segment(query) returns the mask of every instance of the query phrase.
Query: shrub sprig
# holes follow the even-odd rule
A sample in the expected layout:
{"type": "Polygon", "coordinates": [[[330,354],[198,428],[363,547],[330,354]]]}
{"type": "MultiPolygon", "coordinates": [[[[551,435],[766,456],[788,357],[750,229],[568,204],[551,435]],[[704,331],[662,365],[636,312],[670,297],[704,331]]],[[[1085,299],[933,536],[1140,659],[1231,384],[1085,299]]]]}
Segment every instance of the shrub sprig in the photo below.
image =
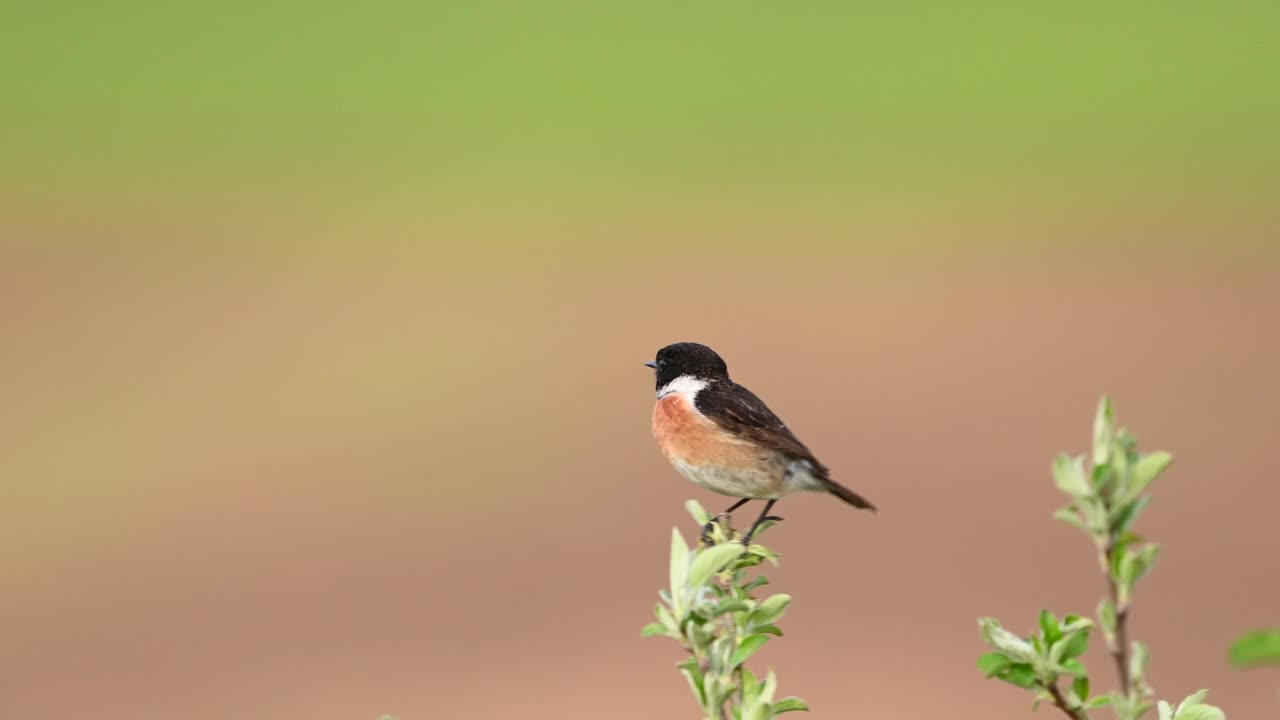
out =
{"type": "MultiPolygon", "coordinates": [[[[776,699],[777,677],[771,669],[762,679],[744,665],[773,638],[783,636],[777,622],[785,612],[792,598],[781,593],[759,598],[755,593],[770,582],[766,575],[750,570],[766,561],[778,565],[778,555],[761,544],[743,545],[739,534],[718,518],[712,518],[699,503],[690,499],[685,506],[698,525],[709,528],[703,545],[690,549],[678,529],[673,528],[670,555],[669,588],[659,592],[661,602],[655,606],[656,621],[643,628],[643,636],[662,636],[676,640],[689,656],[678,664],[706,720],[767,720],[783,713],[808,709],[808,704],[795,696],[776,699]]],[[[753,538],[758,539],[771,523],[763,523],[753,538]]]]}
{"type": "Polygon", "coordinates": [[[1106,596],[1099,602],[1094,620],[1071,614],[1059,620],[1049,610],[1041,610],[1038,629],[1025,638],[1006,630],[993,618],[979,618],[983,640],[995,650],[979,657],[978,667],[986,675],[1031,691],[1035,697],[1033,708],[1046,700],[1074,720],[1088,720],[1090,710],[1109,705],[1118,720],[1137,720],[1154,707],[1160,720],[1225,720],[1223,711],[1203,702],[1207,691],[1196,692],[1174,707],[1165,701],[1153,702],[1153,689],[1145,682],[1149,655],[1143,643],[1129,640],[1128,623],[1135,586],[1153,569],[1161,549],[1134,533],[1131,528],[1150,500],[1149,486],[1173,461],[1167,452],[1140,453],[1135,439],[1127,430],[1117,427],[1111,403],[1104,396],[1095,416],[1091,457],[1059,455],[1052,464],[1055,485],[1071,498],[1067,505],[1054,513],[1054,517],[1077,527],[1091,538],[1106,586],[1106,596]],[[1091,679],[1080,658],[1088,647],[1089,632],[1100,627],[1117,672],[1118,688],[1107,694],[1091,695],[1091,679]]]}

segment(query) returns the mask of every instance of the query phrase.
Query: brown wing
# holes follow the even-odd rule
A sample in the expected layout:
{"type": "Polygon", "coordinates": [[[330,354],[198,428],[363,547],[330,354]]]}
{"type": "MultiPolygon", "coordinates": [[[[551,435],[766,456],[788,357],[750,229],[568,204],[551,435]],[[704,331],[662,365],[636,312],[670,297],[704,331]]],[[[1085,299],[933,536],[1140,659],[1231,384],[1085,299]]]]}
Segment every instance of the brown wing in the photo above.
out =
{"type": "Polygon", "coordinates": [[[697,409],[722,428],[762,446],[776,450],[793,459],[806,461],[813,466],[815,477],[826,478],[829,472],[760,399],[747,389],[730,381],[713,383],[699,392],[696,397],[697,409]]]}
{"type": "Polygon", "coordinates": [[[826,490],[854,507],[875,511],[876,507],[867,499],[830,478],[830,473],[761,400],[747,389],[730,381],[713,383],[699,392],[696,397],[696,408],[721,428],[768,448],[779,451],[791,459],[805,461],[812,467],[811,473],[826,490]]]}

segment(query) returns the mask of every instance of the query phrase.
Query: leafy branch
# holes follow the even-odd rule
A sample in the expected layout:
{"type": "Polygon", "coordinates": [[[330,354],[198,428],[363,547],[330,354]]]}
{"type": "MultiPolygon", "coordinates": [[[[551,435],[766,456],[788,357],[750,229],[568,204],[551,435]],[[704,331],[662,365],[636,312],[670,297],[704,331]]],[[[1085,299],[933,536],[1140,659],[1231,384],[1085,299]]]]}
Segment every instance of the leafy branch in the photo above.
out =
{"type": "MultiPolygon", "coordinates": [[[[676,640],[689,656],[676,665],[687,680],[705,720],[767,720],[785,712],[809,709],[800,698],[788,697],[776,700],[777,678],[771,670],[762,680],[743,664],[774,637],[783,635],[775,623],[783,615],[792,597],[782,593],[759,599],[752,593],[770,582],[764,574],[747,572],[767,559],[776,566],[778,556],[760,544],[743,545],[738,534],[718,521],[711,523],[706,546],[690,549],[677,529],[673,528],[670,561],[669,589],[659,592],[662,602],[655,606],[656,621],[643,628],[642,635],[668,637],[676,640]]],[[[685,506],[701,527],[713,520],[701,505],[691,499],[685,506]]],[[[765,522],[756,533],[757,538],[769,525],[765,522]]]]}
{"type": "Polygon", "coordinates": [[[1116,668],[1118,687],[1109,694],[1090,697],[1090,676],[1078,658],[1085,652],[1094,621],[1070,614],[1059,621],[1047,609],[1041,612],[1038,630],[1026,639],[1004,629],[992,618],[979,619],[984,641],[995,650],[980,657],[977,665],[984,674],[1034,692],[1034,707],[1047,700],[1073,720],[1088,720],[1090,710],[1109,705],[1118,720],[1137,720],[1155,706],[1161,720],[1222,720],[1226,716],[1217,708],[1202,702],[1207,690],[1193,694],[1175,707],[1163,701],[1152,704],[1153,691],[1144,679],[1149,656],[1144,644],[1129,639],[1128,624],[1135,586],[1153,567],[1160,553],[1159,546],[1145,541],[1130,529],[1150,500],[1149,486],[1173,461],[1168,452],[1139,453],[1136,440],[1126,429],[1116,427],[1111,401],[1103,397],[1094,419],[1092,457],[1059,455],[1052,464],[1056,486],[1071,498],[1067,506],[1055,512],[1054,517],[1077,527],[1091,537],[1106,586],[1106,595],[1098,604],[1096,626],[1100,628],[1116,668]],[[1072,679],[1065,691],[1059,684],[1064,677],[1072,679]]]}

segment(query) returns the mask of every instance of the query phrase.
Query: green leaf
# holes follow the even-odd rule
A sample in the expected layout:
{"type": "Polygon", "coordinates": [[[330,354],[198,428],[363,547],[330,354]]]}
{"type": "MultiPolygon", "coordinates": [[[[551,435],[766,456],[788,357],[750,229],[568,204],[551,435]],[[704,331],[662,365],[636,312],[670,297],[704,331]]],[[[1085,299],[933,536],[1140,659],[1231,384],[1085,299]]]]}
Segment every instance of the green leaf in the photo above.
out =
{"type": "Polygon", "coordinates": [[[1275,665],[1280,664],[1280,627],[1257,630],[1243,635],[1236,639],[1230,648],[1229,655],[1230,662],[1237,667],[1245,668],[1266,665],[1275,665]]]}
{"type": "Polygon", "coordinates": [[[744,702],[741,709],[741,720],[769,720],[772,716],[772,701],[776,688],[776,676],[770,672],[755,694],[755,698],[750,702],[744,702]]]}
{"type": "Polygon", "coordinates": [[[685,502],[685,509],[691,516],[699,526],[704,526],[710,521],[711,517],[700,503],[697,500],[691,499],[685,502]]]}
{"type": "Polygon", "coordinates": [[[773,671],[769,671],[763,684],[759,699],[766,703],[772,703],[776,692],[777,680],[776,675],[773,671]]]}
{"type": "Polygon", "coordinates": [[[1081,515],[1083,523],[1087,531],[1099,536],[1104,535],[1108,527],[1108,515],[1102,499],[1097,496],[1083,496],[1077,498],[1075,503],[1081,515]]]}
{"type": "Polygon", "coordinates": [[[1153,544],[1149,544],[1135,551],[1127,548],[1123,552],[1118,571],[1118,576],[1122,585],[1131,588],[1154,567],[1160,551],[1159,546],[1153,544]]]}
{"type": "Polygon", "coordinates": [[[1119,429],[1113,442],[1108,464],[1114,484],[1113,496],[1125,493],[1132,462],[1137,460],[1137,454],[1133,449],[1135,442],[1124,429],[1119,429]]]}
{"type": "Polygon", "coordinates": [[[696,699],[700,705],[705,705],[706,701],[704,677],[697,661],[691,657],[676,665],[684,676],[685,676],[696,699]]]}
{"type": "Polygon", "coordinates": [[[810,707],[805,701],[797,697],[790,696],[780,700],[772,706],[775,714],[782,714],[787,712],[800,711],[809,711],[810,707]]]}
{"type": "Polygon", "coordinates": [[[662,623],[669,628],[675,628],[677,624],[674,618],[667,608],[660,604],[656,604],[655,607],[655,615],[658,621],[662,623]]]}
{"type": "Polygon", "coordinates": [[[1031,662],[1036,659],[1038,654],[1032,644],[1020,637],[1002,628],[998,622],[991,618],[979,618],[983,639],[990,645],[1015,660],[1023,662],[1031,662]]]}
{"type": "Polygon", "coordinates": [[[1127,494],[1130,498],[1139,496],[1153,480],[1166,470],[1173,461],[1173,456],[1166,452],[1160,451],[1143,455],[1134,465],[1130,473],[1127,494]]]}
{"type": "Polygon", "coordinates": [[[1125,573],[1123,566],[1129,556],[1128,549],[1132,542],[1127,536],[1121,536],[1114,539],[1111,549],[1110,556],[1110,572],[1112,577],[1118,582],[1123,583],[1123,578],[1125,573]]]}
{"type": "Polygon", "coordinates": [[[1098,621],[1105,634],[1109,636],[1114,634],[1116,629],[1116,613],[1114,605],[1110,599],[1103,599],[1099,604],[1097,610],[1098,621]]]}
{"type": "Polygon", "coordinates": [[[1132,642],[1129,664],[1129,674],[1135,683],[1145,677],[1145,672],[1149,659],[1149,653],[1145,645],[1138,641],[1132,642]]]}
{"type": "MultiPolygon", "coordinates": [[[[776,567],[779,555],[765,546],[758,544],[752,544],[747,550],[754,556],[764,559],[769,559],[776,567]]],[[[758,538],[762,530],[772,525],[772,520],[761,524],[760,528],[757,532],[756,537],[758,538]]]]}
{"type": "Polygon", "coordinates": [[[989,678],[1008,667],[1013,662],[1001,652],[988,652],[979,657],[977,661],[978,668],[985,676],[989,678]]]}
{"type": "Polygon", "coordinates": [[[1202,702],[1208,691],[1202,690],[1184,699],[1173,714],[1174,720],[1225,720],[1225,713],[1216,707],[1202,702]]]}
{"type": "Polygon", "coordinates": [[[1087,629],[1072,632],[1066,639],[1061,642],[1064,646],[1061,657],[1064,660],[1080,657],[1087,651],[1089,642],[1089,634],[1087,629]]]}
{"type": "Polygon", "coordinates": [[[1082,530],[1088,530],[1084,522],[1081,518],[1078,512],[1074,509],[1074,505],[1071,505],[1057,510],[1052,514],[1054,518],[1072,525],[1082,530]]]}
{"type": "Polygon", "coordinates": [[[762,689],[761,685],[754,675],[749,669],[743,668],[742,673],[742,678],[743,704],[750,704],[758,702],[760,693],[762,689]]]}
{"type": "Polygon", "coordinates": [[[673,527],[669,575],[670,589],[674,600],[678,601],[683,594],[682,590],[685,586],[688,575],[689,563],[689,554],[688,547],[678,530],[673,527]]]}
{"type": "Polygon", "coordinates": [[[1135,577],[1135,582],[1143,577],[1153,569],[1160,554],[1162,548],[1158,545],[1150,544],[1145,546],[1138,552],[1140,563],[1138,568],[1139,572],[1135,577]]]}
{"type": "Polygon", "coordinates": [[[1113,482],[1115,474],[1113,469],[1110,463],[1100,463],[1094,465],[1090,475],[1093,487],[1097,490],[1101,490],[1113,482]]]}
{"type": "Polygon", "coordinates": [[[792,598],[786,594],[776,594],[762,601],[759,605],[747,618],[748,624],[770,624],[781,617],[792,598]]]}
{"type": "Polygon", "coordinates": [[[643,627],[641,634],[642,637],[649,637],[657,635],[663,635],[667,634],[668,630],[666,626],[660,623],[652,623],[643,627]]]}
{"type": "Polygon", "coordinates": [[[1086,671],[1082,663],[1078,659],[1062,660],[1061,667],[1061,672],[1075,676],[1085,675],[1086,671]]]}
{"type": "Polygon", "coordinates": [[[1131,531],[1127,531],[1120,534],[1116,541],[1126,546],[1127,546],[1143,543],[1143,538],[1137,534],[1131,531]]]}
{"type": "Polygon", "coordinates": [[[1124,695],[1117,691],[1110,692],[1110,705],[1112,709],[1112,714],[1119,720],[1138,720],[1148,711],[1155,707],[1154,703],[1144,699],[1151,694],[1151,689],[1139,683],[1132,695],[1124,695]]]}
{"type": "Polygon", "coordinates": [[[1051,645],[1061,638],[1062,634],[1057,620],[1052,613],[1052,612],[1046,609],[1042,609],[1039,615],[1039,624],[1047,645],[1051,645]]]}
{"type": "Polygon", "coordinates": [[[1111,401],[1104,395],[1100,400],[1095,417],[1093,436],[1093,461],[1095,465],[1107,463],[1110,458],[1112,442],[1115,434],[1114,414],[1111,401]]]}
{"type": "Polygon", "coordinates": [[[742,555],[746,551],[739,543],[725,543],[698,552],[689,571],[688,578],[688,586],[695,588],[702,586],[712,574],[719,572],[728,564],[742,555]]]}
{"type": "Polygon", "coordinates": [[[765,633],[781,637],[783,633],[776,625],[770,624],[755,627],[753,630],[754,633],[765,633]]]}
{"type": "Polygon", "coordinates": [[[1113,511],[1111,525],[1112,533],[1121,534],[1129,530],[1141,512],[1150,501],[1150,496],[1141,496],[1125,503],[1113,511]]]}
{"type": "Polygon", "coordinates": [[[1082,703],[1088,700],[1089,696],[1090,684],[1089,677],[1082,675],[1075,678],[1071,687],[1082,703]]]}
{"type": "Polygon", "coordinates": [[[1014,663],[993,676],[1003,681],[1028,690],[1037,684],[1037,677],[1035,672],[1031,665],[1024,663],[1014,663]]]}
{"type": "Polygon", "coordinates": [[[1183,711],[1182,709],[1174,716],[1178,720],[1226,720],[1226,714],[1218,707],[1206,704],[1202,704],[1189,707],[1183,711]]]}
{"type": "Polygon", "coordinates": [[[728,599],[717,605],[712,611],[710,615],[711,618],[717,617],[726,613],[739,612],[750,610],[750,606],[742,600],[728,599]]]}
{"type": "Polygon", "coordinates": [[[1092,620],[1075,615],[1067,615],[1062,619],[1061,626],[1064,635],[1072,633],[1081,630],[1091,629],[1095,626],[1092,620]]]}
{"type": "Polygon", "coordinates": [[[1093,490],[1085,475],[1083,456],[1070,457],[1064,454],[1060,454],[1054,459],[1052,469],[1056,485],[1063,491],[1073,496],[1089,495],[1093,490]]]}
{"type": "Polygon", "coordinates": [[[769,584],[769,579],[765,574],[760,574],[741,587],[744,592],[749,592],[759,587],[769,584]]]}
{"type": "Polygon", "coordinates": [[[1178,710],[1182,710],[1184,706],[1188,706],[1201,704],[1208,693],[1208,689],[1202,689],[1188,696],[1178,705],[1178,710]]]}
{"type": "Polygon", "coordinates": [[[1089,700],[1085,704],[1086,708],[1092,709],[1109,705],[1111,701],[1110,695],[1101,695],[1089,700]]]}
{"type": "Polygon", "coordinates": [[[706,626],[701,624],[696,624],[692,622],[684,622],[681,629],[694,647],[705,647],[710,644],[712,637],[706,626]]]}
{"type": "Polygon", "coordinates": [[[748,659],[771,639],[768,635],[760,634],[753,634],[744,639],[740,646],[733,652],[729,664],[730,668],[736,668],[748,659]]]}

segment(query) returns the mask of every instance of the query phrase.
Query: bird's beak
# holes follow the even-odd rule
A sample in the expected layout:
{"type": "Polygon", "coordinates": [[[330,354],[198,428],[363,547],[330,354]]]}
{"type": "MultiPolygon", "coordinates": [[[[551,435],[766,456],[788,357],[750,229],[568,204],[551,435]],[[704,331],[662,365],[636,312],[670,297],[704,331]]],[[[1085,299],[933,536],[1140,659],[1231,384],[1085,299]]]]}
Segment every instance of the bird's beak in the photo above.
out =
{"type": "Polygon", "coordinates": [[[652,369],[656,369],[656,363],[653,361],[649,361],[643,364],[645,365],[645,366],[652,369]]]}

